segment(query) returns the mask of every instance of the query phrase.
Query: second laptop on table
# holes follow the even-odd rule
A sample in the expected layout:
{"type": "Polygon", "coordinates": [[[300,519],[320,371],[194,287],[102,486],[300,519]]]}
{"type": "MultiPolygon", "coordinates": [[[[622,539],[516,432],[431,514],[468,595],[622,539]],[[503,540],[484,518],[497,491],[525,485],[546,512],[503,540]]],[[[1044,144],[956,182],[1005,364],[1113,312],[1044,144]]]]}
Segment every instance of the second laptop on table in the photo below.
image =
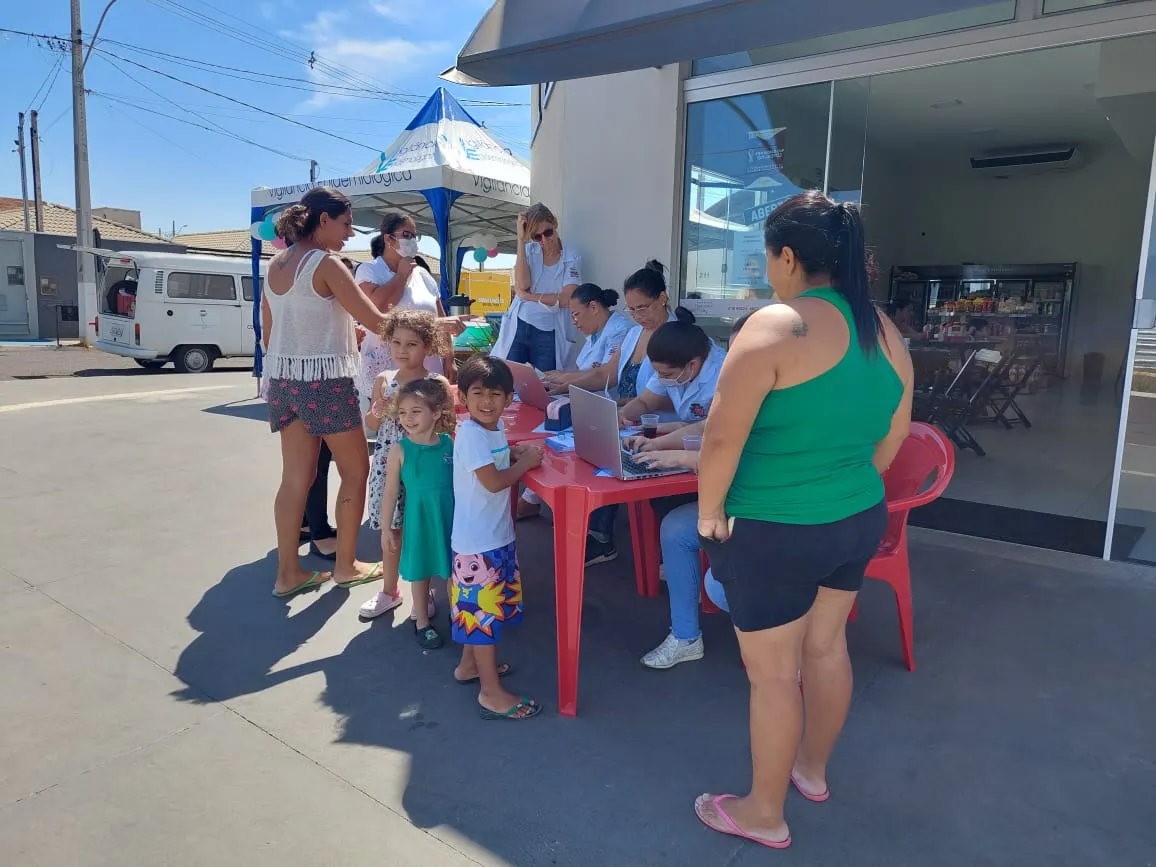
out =
{"type": "Polygon", "coordinates": [[[622,444],[618,419],[618,406],[612,398],[570,385],[569,392],[572,415],[575,451],[579,457],[598,468],[607,470],[620,480],[633,480],[685,473],[691,471],[686,468],[652,468],[637,460],[622,444]]]}

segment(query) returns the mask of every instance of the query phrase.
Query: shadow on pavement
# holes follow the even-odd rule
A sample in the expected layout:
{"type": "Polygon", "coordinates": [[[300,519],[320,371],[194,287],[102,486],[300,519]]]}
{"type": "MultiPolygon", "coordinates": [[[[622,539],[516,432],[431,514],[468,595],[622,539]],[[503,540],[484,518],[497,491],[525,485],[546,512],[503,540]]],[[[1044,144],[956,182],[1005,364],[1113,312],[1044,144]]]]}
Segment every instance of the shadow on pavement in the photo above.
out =
{"type": "MultiPolygon", "coordinates": [[[[378,620],[357,632],[338,655],[269,673],[334,616],[356,618],[346,592],[331,587],[292,617],[268,595],[273,556],[232,570],[194,608],[189,622],[202,633],[183,653],[176,669],[190,700],[228,699],[319,672],[326,680],[319,697],[339,723],[338,743],[383,748],[410,758],[400,806],[411,822],[449,840],[463,837],[518,867],[597,864],[618,867],[767,864],[763,850],[704,829],[692,815],[693,798],[702,791],[743,793],[749,783],[748,692],[730,622],[722,615],[702,619],[707,658],[663,673],[643,669],[637,658],[661,640],[670,625],[666,599],[641,599],[634,593],[628,535],[621,525],[619,561],[587,571],[578,720],[558,717],[551,536],[541,521],[518,525],[527,619],[503,644],[499,657],[516,667],[508,688],[541,700],[547,710],[533,721],[488,723],[477,716],[475,690],[454,683],[455,646],[424,654],[414,643],[410,624],[378,620]]],[[[1154,597],[1150,589],[1017,562],[931,549],[915,553],[917,671],[909,674],[900,663],[893,596],[880,582],[868,582],[848,638],[858,681],[854,706],[831,770],[831,804],[817,807],[788,792],[787,810],[796,844],[783,857],[814,865],[935,865],[1147,863],[1156,838],[1149,822],[1156,776],[1151,737],[1156,704],[1146,687],[1156,675],[1149,638],[1154,597]]],[[[339,774],[391,807],[395,804],[392,752],[342,762],[339,774]]],[[[444,601],[435,624],[447,631],[444,601]]]]}
{"type": "Polygon", "coordinates": [[[202,411],[207,413],[268,423],[268,410],[265,402],[257,398],[237,401],[204,408],[202,411]]]}
{"type": "Polygon", "coordinates": [[[276,572],[276,550],[260,560],[234,568],[207,591],[188,617],[189,625],[200,633],[180,655],[174,674],[189,686],[175,694],[178,698],[195,702],[222,701],[261,691],[298,675],[285,673],[269,673],[276,663],[298,649],[317,633],[348,597],[348,591],[326,592],[306,609],[290,618],[288,602],[271,598],[272,577],[276,572]]]}

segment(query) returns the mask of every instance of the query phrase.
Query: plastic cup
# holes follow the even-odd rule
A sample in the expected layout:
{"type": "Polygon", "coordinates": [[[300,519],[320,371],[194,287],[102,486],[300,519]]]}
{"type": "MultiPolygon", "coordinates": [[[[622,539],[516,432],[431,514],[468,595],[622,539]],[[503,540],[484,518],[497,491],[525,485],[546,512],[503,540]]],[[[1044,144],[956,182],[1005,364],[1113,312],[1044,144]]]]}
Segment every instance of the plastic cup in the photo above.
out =
{"type": "Polygon", "coordinates": [[[644,414],[640,417],[641,435],[649,439],[653,439],[658,436],[659,414],[644,414]]]}
{"type": "Polygon", "coordinates": [[[691,451],[700,451],[702,444],[702,435],[687,435],[682,437],[682,442],[684,450],[691,451]]]}

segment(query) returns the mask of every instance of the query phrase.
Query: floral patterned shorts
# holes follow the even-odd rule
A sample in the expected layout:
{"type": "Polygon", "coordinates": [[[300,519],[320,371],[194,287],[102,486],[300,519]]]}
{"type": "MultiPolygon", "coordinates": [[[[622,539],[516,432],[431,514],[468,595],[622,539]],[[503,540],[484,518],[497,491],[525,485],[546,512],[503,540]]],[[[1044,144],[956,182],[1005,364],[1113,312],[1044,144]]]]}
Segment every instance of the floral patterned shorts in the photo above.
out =
{"type": "Polygon", "coordinates": [[[309,382],[272,378],[269,382],[266,396],[271,430],[276,434],[299,418],[311,436],[318,437],[343,433],[361,428],[362,423],[359,402],[352,378],[346,377],[309,382]]]}

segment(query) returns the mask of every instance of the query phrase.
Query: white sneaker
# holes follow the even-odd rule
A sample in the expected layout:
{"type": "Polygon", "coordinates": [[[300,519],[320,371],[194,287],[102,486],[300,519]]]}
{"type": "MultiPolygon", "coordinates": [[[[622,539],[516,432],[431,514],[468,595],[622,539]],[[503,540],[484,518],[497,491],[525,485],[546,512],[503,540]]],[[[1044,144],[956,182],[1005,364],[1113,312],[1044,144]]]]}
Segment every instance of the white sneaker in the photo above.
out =
{"type": "Polygon", "coordinates": [[[359,615],[365,619],[372,619],[398,607],[403,601],[400,593],[391,596],[380,590],[375,596],[360,606],[359,615]]]}
{"type": "Polygon", "coordinates": [[[673,634],[669,634],[660,645],[642,657],[641,663],[648,668],[659,670],[669,669],[681,663],[700,660],[704,657],[704,644],[701,637],[691,641],[678,640],[673,634]]]}

